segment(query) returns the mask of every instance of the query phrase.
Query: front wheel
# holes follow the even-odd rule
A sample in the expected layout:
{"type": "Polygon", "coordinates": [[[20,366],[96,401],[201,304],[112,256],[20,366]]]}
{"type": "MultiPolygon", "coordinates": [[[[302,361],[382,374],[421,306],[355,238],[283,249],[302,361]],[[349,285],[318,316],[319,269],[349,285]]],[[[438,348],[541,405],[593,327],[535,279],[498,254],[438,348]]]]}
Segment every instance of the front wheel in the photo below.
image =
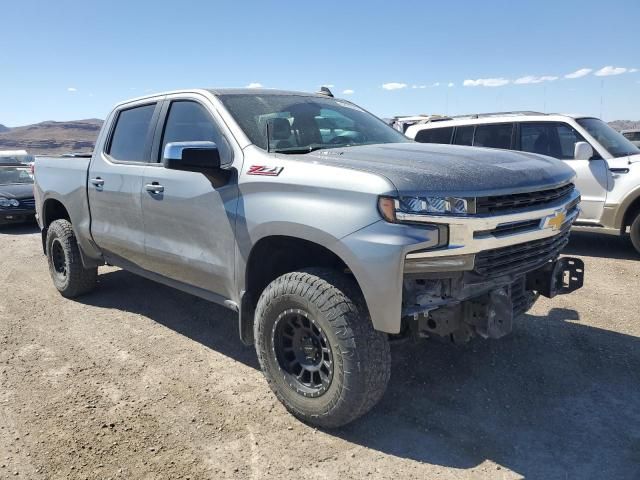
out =
{"type": "Polygon", "coordinates": [[[311,269],[304,271],[288,273],[274,280],[261,294],[256,310],[254,335],[259,362],[271,389],[290,412],[303,421],[316,426],[330,428],[345,425],[369,411],[382,397],[389,379],[391,362],[389,345],[385,334],[374,330],[360,293],[353,281],[339,272],[323,269],[311,269]]]}
{"type": "Polygon", "coordinates": [[[640,213],[638,213],[635,218],[631,225],[630,230],[630,238],[633,245],[637,252],[640,253],[640,213]]]}
{"type": "Polygon", "coordinates": [[[61,219],[53,221],[47,230],[46,247],[50,274],[56,288],[64,297],[73,298],[93,290],[97,282],[97,267],[85,269],[83,265],[80,252],[72,226],[68,220],[61,219]]]}

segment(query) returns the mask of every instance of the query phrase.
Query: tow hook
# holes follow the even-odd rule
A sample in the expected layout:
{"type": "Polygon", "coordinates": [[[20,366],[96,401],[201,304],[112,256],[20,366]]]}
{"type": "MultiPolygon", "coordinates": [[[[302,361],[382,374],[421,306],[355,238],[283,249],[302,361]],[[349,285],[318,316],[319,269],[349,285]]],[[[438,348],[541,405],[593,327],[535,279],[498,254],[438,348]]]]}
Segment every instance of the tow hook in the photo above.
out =
{"type": "Polygon", "coordinates": [[[560,294],[568,294],[582,287],[584,279],[584,262],[580,259],[573,257],[562,257],[555,262],[549,263],[542,268],[527,275],[527,289],[536,291],[548,298],[552,298],[560,294]]]}

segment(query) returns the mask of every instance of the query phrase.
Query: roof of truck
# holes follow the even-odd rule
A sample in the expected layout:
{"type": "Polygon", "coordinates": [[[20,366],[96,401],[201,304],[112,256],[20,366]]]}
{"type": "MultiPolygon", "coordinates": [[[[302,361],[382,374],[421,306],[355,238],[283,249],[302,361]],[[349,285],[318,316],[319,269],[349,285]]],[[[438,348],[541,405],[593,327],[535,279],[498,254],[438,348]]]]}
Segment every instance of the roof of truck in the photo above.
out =
{"type": "Polygon", "coordinates": [[[319,93],[315,93],[274,89],[264,88],[195,88],[191,89],[183,89],[168,91],[154,93],[126,100],[118,103],[116,107],[126,104],[150,98],[154,98],[168,95],[186,93],[191,93],[212,94],[216,96],[223,95],[240,95],[244,94],[265,95],[280,95],[301,96],[325,98],[331,98],[326,95],[319,93]]]}
{"type": "Polygon", "coordinates": [[[240,95],[244,94],[267,95],[290,95],[301,96],[322,97],[326,98],[327,96],[322,94],[296,91],[281,90],[264,88],[211,88],[213,89],[206,89],[214,95],[240,95]]]}

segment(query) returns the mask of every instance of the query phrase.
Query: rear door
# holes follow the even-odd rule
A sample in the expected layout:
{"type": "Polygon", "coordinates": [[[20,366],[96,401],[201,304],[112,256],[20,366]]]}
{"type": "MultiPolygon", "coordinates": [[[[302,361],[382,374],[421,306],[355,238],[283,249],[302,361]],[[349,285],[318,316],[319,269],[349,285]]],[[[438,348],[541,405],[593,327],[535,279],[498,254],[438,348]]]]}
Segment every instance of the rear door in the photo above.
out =
{"type": "Polygon", "coordinates": [[[144,234],[141,201],[143,173],[149,159],[152,137],[159,112],[159,101],[146,101],[127,105],[113,112],[110,118],[114,119],[103,149],[95,154],[89,167],[88,194],[91,216],[91,231],[93,239],[103,251],[106,258],[120,258],[133,263],[138,264],[144,260],[144,234]]]}
{"type": "Polygon", "coordinates": [[[587,221],[596,221],[601,218],[607,194],[607,187],[609,175],[606,161],[597,154],[590,160],[578,160],[574,158],[575,142],[586,141],[574,128],[564,122],[526,122],[519,125],[519,149],[523,151],[542,154],[563,160],[568,165],[576,171],[575,183],[582,196],[580,220],[587,221]]]}
{"type": "Polygon", "coordinates": [[[166,143],[185,141],[214,141],[219,148],[222,163],[232,163],[234,155],[239,162],[241,155],[240,149],[233,151],[229,139],[223,133],[221,120],[206,98],[196,94],[167,97],[156,137],[153,156],[154,160],[145,170],[142,201],[145,229],[145,245],[148,269],[171,279],[215,293],[224,298],[230,298],[234,280],[235,238],[234,234],[236,205],[238,192],[236,169],[223,170],[213,175],[200,173],[165,169],[161,162],[166,143]]]}

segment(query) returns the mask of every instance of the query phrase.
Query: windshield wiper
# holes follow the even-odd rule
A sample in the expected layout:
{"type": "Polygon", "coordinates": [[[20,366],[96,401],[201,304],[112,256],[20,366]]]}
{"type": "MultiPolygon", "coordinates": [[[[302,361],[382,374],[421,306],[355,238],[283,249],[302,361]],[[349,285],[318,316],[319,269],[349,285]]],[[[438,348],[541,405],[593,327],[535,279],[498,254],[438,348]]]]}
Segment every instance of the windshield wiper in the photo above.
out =
{"type": "Polygon", "coordinates": [[[275,153],[294,154],[306,154],[318,150],[332,148],[335,146],[333,145],[312,144],[305,147],[294,147],[275,149],[270,150],[275,153]]]}

